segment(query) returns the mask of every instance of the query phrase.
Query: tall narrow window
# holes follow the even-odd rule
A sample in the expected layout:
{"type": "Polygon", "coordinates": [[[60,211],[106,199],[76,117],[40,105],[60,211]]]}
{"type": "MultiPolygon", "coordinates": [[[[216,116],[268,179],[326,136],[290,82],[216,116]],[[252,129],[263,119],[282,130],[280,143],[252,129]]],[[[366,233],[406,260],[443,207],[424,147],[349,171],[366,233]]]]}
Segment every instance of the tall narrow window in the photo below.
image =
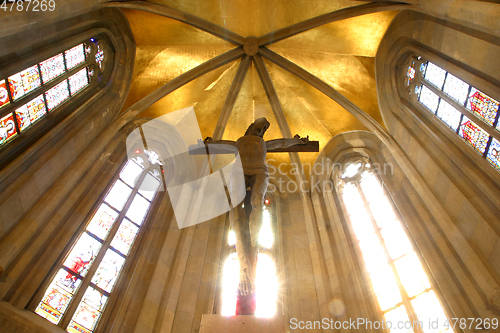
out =
{"type": "Polygon", "coordinates": [[[406,233],[402,223],[383,187],[368,161],[359,160],[346,163],[343,173],[338,176],[339,192],[344,209],[359,252],[373,292],[376,296],[388,328],[393,327],[391,331],[420,333],[425,332],[453,332],[441,305],[430,283],[426,273],[415,250],[406,233]],[[431,322],[438,320],[438,327],[429,326],[431,322]]]}
{"type": "Polygon", "coordinates": [[[423,106],[458,135],[479,154],[485,158],[500,171],[500,143],[499,102],[478,89],[470,85],[451,73],[431,62],[419,57],[412,56],[405,67],[405,81],[411,95],[423,106]]]}
{"type": "Polygon", "coordinates": [[[7,143],[22,135],[34,125],[62,107],[65,103],[91,86],[92,82],[98,82],[101,78],[105,56],[101,42],[96,38],[92,38],[40,62],[31,65],[24,69],[5,77],[0,77],[0,148],[4,147],[7,143]]]}
{"type": "Polygon", "coordinates": [[[112,292],[139,231],[145,223],[145,219],[161,183],[161,173],[154,169],[150,171],[144,169],[143,161],[139,156],[127,161],[110,187],[94,213],[87,223],[85,229],[77,239],[50,283],[35,311],[39,315],[73,333],[88,333],[93,332],[112,292]]]}
{"type": "MultiPolygon", "coordinates": [[[[267,318],[272,317],[276,314],[278,290],[278,282],[276,272],[275,261],[273,225],[269,206],[270,202],[267,198],[265,201],[266,205],[263,212],[263,221],[258,240],[259,244],[259,250],[257,264],[255,286],[256,290],[255,297],[255,315],[258,317],[263,317],[267,318]]],[[[237,314],[237,308],[238,288],[240,276],[239,273],[239,264],[236,253],[236,234],[230,229],[228,237],[228,245],[230,253],[224,264],[223,275],[222,305],[221,314],[225,316],[233,316],[237,314]]]]}

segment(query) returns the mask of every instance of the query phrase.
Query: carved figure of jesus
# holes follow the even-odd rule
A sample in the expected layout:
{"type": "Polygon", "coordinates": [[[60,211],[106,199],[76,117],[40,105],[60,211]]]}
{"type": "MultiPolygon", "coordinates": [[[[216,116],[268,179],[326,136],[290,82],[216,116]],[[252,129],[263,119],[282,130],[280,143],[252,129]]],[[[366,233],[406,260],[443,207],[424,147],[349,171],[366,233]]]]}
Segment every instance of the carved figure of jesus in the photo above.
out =
{"type": "Polygon", "coordinates": [[[258,252],[258,238],[262,223],[265,196],[269,182],[268,168],[265,161],[267,152],[274,149],[287,148],[297,145],[303,145],[309,142],[308,138],[301,138],[297,135],[290,139],[280,139],[265,141],[263,137],[270,124],[265,117],[256,119],[248,128],[244,135],[236,141],[220,140],[215,141],[209,137],[204,140],[205,144],[225,144],[234,145],[238,150],[242,165],[245,181],[245,186],[250,188],[251,198],[251,213],[247,222],[243,206],[243,202],[233,207],[230,213],[230,225],[236,236],[236,248],[240,269],[239,294],[245,296],[254,293],[254,284],[258,252]]]}

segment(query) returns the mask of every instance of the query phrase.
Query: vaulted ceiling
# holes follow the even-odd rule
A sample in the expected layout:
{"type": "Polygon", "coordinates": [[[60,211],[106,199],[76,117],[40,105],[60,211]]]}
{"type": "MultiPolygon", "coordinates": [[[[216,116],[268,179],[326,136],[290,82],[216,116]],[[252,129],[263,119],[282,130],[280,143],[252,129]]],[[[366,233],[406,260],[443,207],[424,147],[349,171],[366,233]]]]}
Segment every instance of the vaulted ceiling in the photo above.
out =
{"type": "MultiPolygon", "coordinates": [[[[154,118],[190,106],[194,107],[203,136],[234,140],[241,136],[254,119],[265,116],[272,124],[265,136],[265,140],[298,134],[320,141],[320,151],[332,137],[343,132],[367,129],[362,123],[339,104],[293,73],[293,64],[320,79],[355,104],[384,127],[377,100],[374,58],[379,44],[392,19],[404,5],[392,2],[375,2],[344,0],[295,1],[285,0],[214,0],[192,1],[166,0],[154,2],[132,1],[110,3],[122,9],[130,24],[137,46],[133,79],[124,110],[152,94],[157,94],[157,101],[138,116],[154,118]],[[207,67],[200,70],[207,61],[207,67]]],[[[275,165],[291,162],[288,154],[268,154],[275,165]]],[[[318,153],[300,153],[302,163],[314,163],[318,153]]]]}

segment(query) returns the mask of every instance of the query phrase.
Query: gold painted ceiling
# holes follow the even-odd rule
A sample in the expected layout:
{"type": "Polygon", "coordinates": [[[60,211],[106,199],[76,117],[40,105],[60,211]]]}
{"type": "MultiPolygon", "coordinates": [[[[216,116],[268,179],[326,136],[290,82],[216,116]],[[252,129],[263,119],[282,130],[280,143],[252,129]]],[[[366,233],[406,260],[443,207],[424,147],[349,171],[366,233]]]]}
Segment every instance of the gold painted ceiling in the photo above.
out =
{"type": "MultiPolygon", "coordinates": [[[[137,47],[134,71],[130,92],[125,103],[124,110],[180,75],[219,55],[241,46],[227,35],[230,41],[210,33],[213,28],[234,33],[242,37],[240,41],[249,36],[265,36],[267,42],[262,45],[291,61],[331,86],[383,125],[376,94],[374,57],[381,39],[397,11],[393,10],[379,10],[349,14],[350,17],[293,32],[295,27],[301,27],[305,21],[314,23],[326,14],[356,6],[371,5],[366,1],[342,0],[296,1],[286,0],[205,0],[201,1],[157,0],[137,9],[122,8],[133,32],[137,47]],[[163,9],[180,12],[182,18],[187,17],[185,23],[161,14],[163,9]],[[201,27],[196,23],[200,20],[204,22],[201,27]]],[[[309,135],[311,139],[320,141],[320,151],[333,136],[348,131],[366,129],[356,118],[334,101],[303,80],[269,60],[263,58],[291,134],[309,135]]],[[[203,137],[213,136],[222,110],[242,60],[237,59],[201,75],[165,96],[138,116],[154,118],[190,106],[194,107],[203,137]]],[[[251,61],[240,88],[223,132],[222,139],[235,140],[243,134],[250,123],[256,118],[264,116],[270,121],[271,125],[264,138],[268,140],[283,137],[274,112],[282,112],[272,108],[255,64],[251,61]]],[[[290,163],[289,155],[282,153],[268,154],[271,164],[290,163]]],[[[319,153],[299,153],[302,163],[313,164],[319,153]]]]}

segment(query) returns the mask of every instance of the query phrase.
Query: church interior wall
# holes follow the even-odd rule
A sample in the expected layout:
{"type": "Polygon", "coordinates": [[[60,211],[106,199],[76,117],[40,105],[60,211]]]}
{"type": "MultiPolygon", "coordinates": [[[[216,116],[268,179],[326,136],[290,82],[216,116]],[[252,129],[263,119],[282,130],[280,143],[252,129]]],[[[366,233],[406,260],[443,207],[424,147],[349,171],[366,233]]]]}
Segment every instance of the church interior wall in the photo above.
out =
{"type": "MultiPolygon", "coordinates": [[[[389,132],[405,152],[408,158],[435,197],[441,211],[425,206],[412,208],[423,221],[430,219],[442,224],[443,218],[440,214],[445,213],[466,243],[466,250],[454,243],[450,251],[438,250],[452,268],[451,275],[465,291],[462,296],[454,292],[462,301],[456,303],[484,316],[488,315],[498,316],[494,299],[498,293],[500,241],[498,200],[500,179],[497,171],[433,116],[401,96],[405,93],[401,86],[405,68],[401,67],[402,59],[410,52],[425,56],[430,55],[436,63],[463,77],[471,83],[493,95],[498,95],[498,62],[494,60],[500,55],[499,40],[496,36],[414,12],[404,11],[396,17],[381,43],[376,58],[378,96],[383,117],[389,132]],[[489,280],[489,284],[477,285],[483,273],[489,280]],[[481,273],[474,276],[474,262],[482,266],[481,273]]],[[[414,204],[419,196],[404,195],[409,185],[407,179],[401,179],[397,186],[397,191],[402,191],[395,198],[406,196],[409,203],[414,204]]],[[[434,246],[441,248],[442,242],[453,242],[449,234],[442,239],[436,234],[434,246]]],[[[432,233],[433,227],[427,224],[426,233],[432,233]]],[[[438,234],[444,230],[437,227],[438,234]]],[[[409,208],[413,205],[404,205],[409,208]]]]}
{"type": "MultiPolygon", "coordinates": [[[[474,30],[474,24],[459,25],[463,20],[451,7],[447,9],[460,19],[450,23],[415,12],[405,11],[396,17],[381,43],[376,59],[377,87],[381,112],[390,134],[401,148],[438,201],[442,211],[429,207],[389,150],[370,133],[360,131],[341,134],[332,139],[323,150],[318,160],[342,161],[353,156],[364,156],[381,165],[388,163],[394,166],[393,175],[382,177],[418,249],[445,308],[456,318],[499,317],[491,299],[496,290],[485,290],[484,285],[498,286],[500,282],[500,175],[457,139],[442,133],[441,126],[398,96],[396,77],[402,50],[427,50],[456,67],[463,65],[471,75],[471,84],[491,83],[483,88],[493,93],[500,89],[500,70],[497,59],[500,55],[500,43],[497,36],[487,34],[497,21],[484,23],[484,29],[474,30]],[[461,249],[442,231],[439,219],[443,210],[471,249],[461,249]],[[484,268],[486,283],[477,282],[481,274],[471,271],[477,257],[484,268]],[[465,261],[463,252],[472,257],[465,261]]],[[[71,34],[100,27],[107,28],[116,52],[110,85],[97,92],[96,98],[77,109],[0,172],[0,267],[4,270],[0,280],[0,332],[64,332],[26,309],[32,308],[54,266],[72,243],[92,209],[125,158],[123,152],[126,135],[140,123],[141,119],[124,126],[117,118],[128,91],[132,73],[135,44],[127,22],[119,10],[106,9],[65,20],[56,26],[49,24],[77,11],[85,12],[98,2],[68,1],[58,2],[57,11],[40,24],[26,31],[26,27],[37,19],[23,14],[7,18],[12,28],[0,32],[0,41],[11,43],[13,47],[0,50],[0,57],[9,57],[19,48],[13,39],[20,36],[27,55],[50,44],[50,37],[58,33],[71,34]],[[99,23],[89,26],[82,24],[91,18],[99,23]]],[[[118,283],[98,332],[132,333],[163,332],[198,332],[203,314],[220,314],[222,266],[227,255],[228,215],[223,215],[192,227],[179,229],[167,197],[152,209],[149,221],[118,283]]],[[[278,313],[288,322],[290,318],[317,320],[332,316],[332,300],[339,300],[345,309],[334,309],[338,320],[349,318],[368,318],[375,321],[381,318],[360,267],[336,193],[312,190],[310,201],[298,193],[285,191],[274,194],[273,216],[279,225],[279,252],[277,268],[281,279],[278,313]]],[[[331,173],[319,174],[312,173],[311,185],[317,180],[325,182],[331,179],[331,173]]]]}

